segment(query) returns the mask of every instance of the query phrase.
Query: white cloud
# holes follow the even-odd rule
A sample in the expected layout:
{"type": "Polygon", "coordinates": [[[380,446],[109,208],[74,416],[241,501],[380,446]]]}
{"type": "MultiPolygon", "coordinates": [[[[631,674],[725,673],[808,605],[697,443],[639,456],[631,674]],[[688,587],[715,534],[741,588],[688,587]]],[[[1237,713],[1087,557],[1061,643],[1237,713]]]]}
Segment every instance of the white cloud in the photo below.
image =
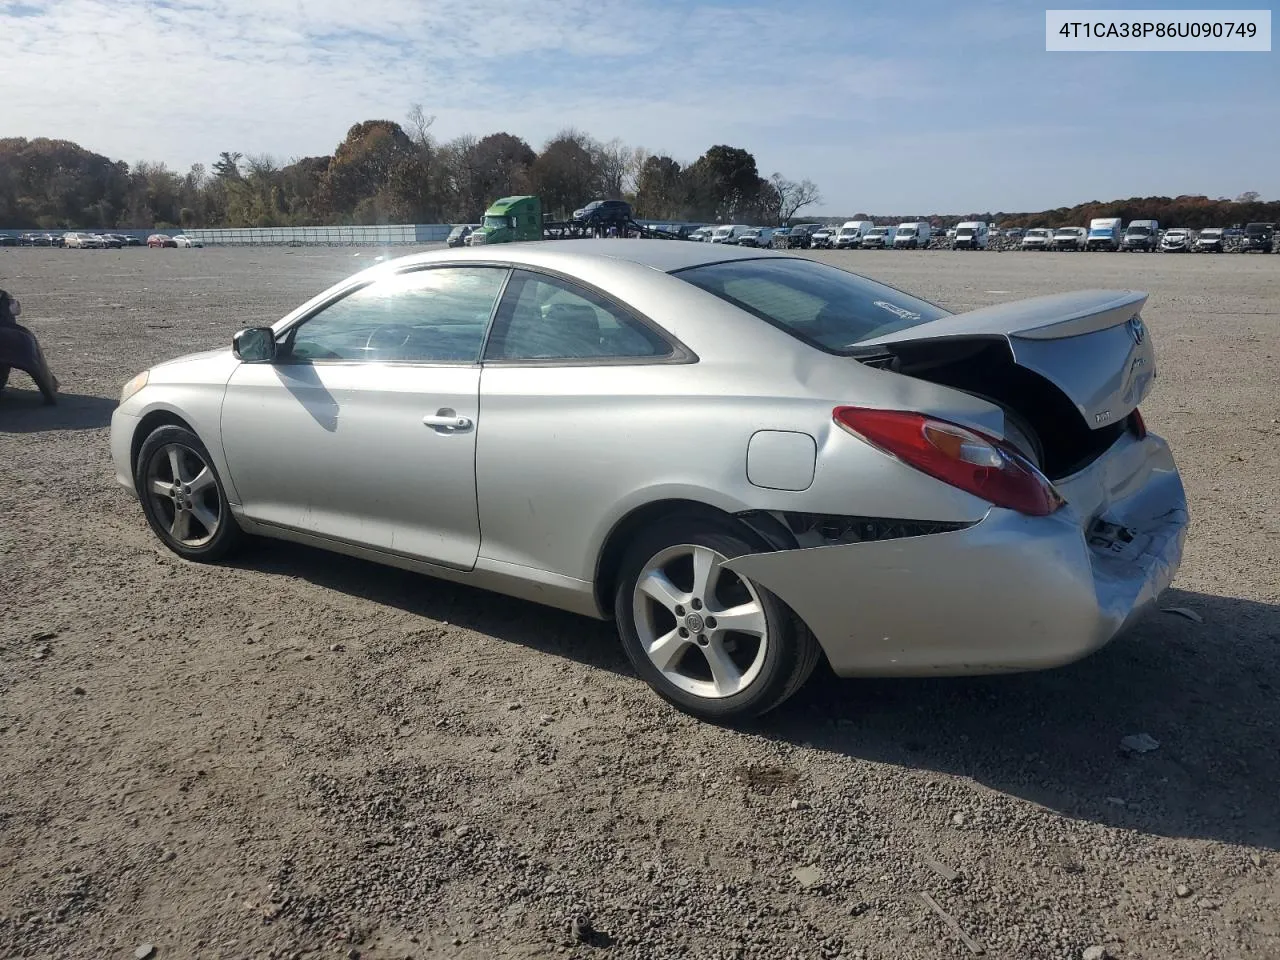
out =
{"type": "MultiPolygon", "coordinates": [[[[1277,138],[1251,121],[1267,104],[1265,85],[1244,80],[1253,60],[1214,74],[1198,96],[1233,108],[1194,110],[1186,104],[1185,73],[1176,60],[1143,61],[1142,84],[1127,83],[1138,61],[1107,55],[1044,54],[1042,13],[1008,0],[977,6],[939,3],[861,4],[820,0],[784,4],[771,0],[55,0],[0,0],[3,69],[0,73],[0,135],[61,137],[124,161],[162,160],[177,168],[214,160],[223,149],[290,157],[330,153],[352,124],[372,118],[402,119],[415,101],[437,116],[435,133],[442,138],[507,130],[537,145],[566,125],[691,160],[715,142],[744,146],[756,155],[761,172],[816,179],[831,211],[977,208],[1074,202],[1082,192],[1102,195],[1129,151],[1147,151],[1144,129],[1165,131],[1171,116],[1197,116],[1205,138],[1231,142],[1246,136],[1266,147],[1234,171],[1270,196],[1276,192],[1275,172],[1263,159],[1274,153],[1277,138]],[[1108,166],[1089,168],[1087,142],[1108,142],[1108,166]],[[1070,165],[1037,163],[1028,143],[1074,159],[1070,165]],[[1069,151],[1053,150],[1054,136],[1072,139],[1069,151]],[[1147,70],[1166,70],[1167,85],[1147,70]]],[[[1188,181],[1187,189],[1219,191],[1198,166],[1164,152],[1160,182],[1188,181]]]]}

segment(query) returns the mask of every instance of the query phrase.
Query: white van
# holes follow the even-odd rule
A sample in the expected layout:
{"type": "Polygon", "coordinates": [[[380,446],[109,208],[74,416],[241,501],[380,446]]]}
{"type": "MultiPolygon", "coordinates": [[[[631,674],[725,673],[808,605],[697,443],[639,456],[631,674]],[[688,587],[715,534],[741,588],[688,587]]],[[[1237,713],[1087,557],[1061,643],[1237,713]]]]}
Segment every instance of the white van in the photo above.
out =
{"type": "Polygon", "coordinates": [[[836,249],[856,248],[860,247],[863,237],[875,226],[874,222],[867,220],[851,220],[842,224],[835,236],[834,245],[836,249]]]}
{"type": "Polygon", "coordinates": [[[1122,251],[1128,252],[1133,251],[1156,252],[1159,240],[1159,223],[1155,220],[1140,220],[1132,220],[1125,230],[1121,244],[1122,251]]]}
{"type": "Polygon", "coordinates": [[[772,245],[773,229],[769,227],[752,227],[745,231],[737,240],[738,245],[762,248],[768,248],[772,245]]]}
{"type": "Polygon", "coordinates": [[[952,249],[970,249],[974,250],[987,249],[989,240],[990,227],[987,223],[975,221],[968,221],[957,224],[952,249]]]}
{"type": "Polygon", "coordinates": [[[889,249],[893,248],[897,228],[892,226],[873,226],[862,238],[861,245],[862,249],[889,249]]]}
{"type": "Polygon", "coordinates": [[[1120,249],[1122,238],[1122,218],[1095,218],[1090,221],[1086,249],[1092,251],[1103,249],[1107,250],[1116,251],[1120,249]]]}
{"type": "Polygon", "coordinates": [[[923,249],[927,246],[931,236],[931,224],[921,221],[901,223],[897,228],[893,243],[894,249],[923,249]]]}
{"type": "Polygon", "coordinates": [[[733,225],[723,225],[716,228],[710,238],[710,242],[715,243],[737,244],[739,238],[751,228],[747,225],[735,224],[733,225]]]}

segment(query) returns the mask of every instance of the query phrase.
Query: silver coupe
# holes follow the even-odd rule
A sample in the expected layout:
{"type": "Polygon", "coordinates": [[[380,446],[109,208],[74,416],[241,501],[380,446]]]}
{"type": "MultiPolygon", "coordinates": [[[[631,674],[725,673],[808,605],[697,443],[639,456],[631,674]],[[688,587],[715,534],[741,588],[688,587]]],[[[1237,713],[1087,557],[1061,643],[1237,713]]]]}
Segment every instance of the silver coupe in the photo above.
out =
{"type": "Polygon", "coordinates": [[[239,331],[232,346],[159,364],[128,382],[112,419],[111,448],[119,482],[137,494],[149,525],[169,549],[190,560],[220,560],[248,534],[302,542],[614,621],[638,674],[675,706],[712,719],[755,715],[777,706],[802,685],[823,655],[838,675],[947,675],[1029,670],[1063,664],[1086,655],[1125,630],[1175,576],[1189,519],[1182,485],[1167,443],[1147,431],[1138,409],[1156,374],[1141,292],[1089,291],[1034,298],[957,314],[883,284],[806,258],[729,246],[644,239],[542,242],[438,251],[388,261],[334,285],[273,325],[239,331]]]}

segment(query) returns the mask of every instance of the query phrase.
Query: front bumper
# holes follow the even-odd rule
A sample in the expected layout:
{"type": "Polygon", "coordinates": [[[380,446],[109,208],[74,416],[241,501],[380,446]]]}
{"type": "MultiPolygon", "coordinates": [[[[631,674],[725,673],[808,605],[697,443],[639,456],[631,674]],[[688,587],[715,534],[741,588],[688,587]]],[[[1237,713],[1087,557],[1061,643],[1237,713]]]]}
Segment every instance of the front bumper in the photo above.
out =
{"type": "Polygon", "coordinates": [[[117,483],[133,494],[135,490],[133,479],[132,443],[140,418],[124,413],[118,406],[112,414],[110,430],[110,450],[117,483]]]}
{"type": "Polygon", "coordinates": [[[1058,485],[1068,504],[1050,517],[1031,517],[994,507],[981,522],[959,531],[924,536],[744,555],[724,565],[753,579],[785,601],[815,634],[837,675],[957,675],[1024,671],[1058,666],[1087,656],[1129,627],[1171,582],[1180,564],[1188,517],[1184,488],[1166,443],[1152,434],[1140,441],[1128,434],[1090,468],[1058,485]],[[1134,538],[1120,549],[1091,542],[1099,520],[1127,528],[1134,538]]]}

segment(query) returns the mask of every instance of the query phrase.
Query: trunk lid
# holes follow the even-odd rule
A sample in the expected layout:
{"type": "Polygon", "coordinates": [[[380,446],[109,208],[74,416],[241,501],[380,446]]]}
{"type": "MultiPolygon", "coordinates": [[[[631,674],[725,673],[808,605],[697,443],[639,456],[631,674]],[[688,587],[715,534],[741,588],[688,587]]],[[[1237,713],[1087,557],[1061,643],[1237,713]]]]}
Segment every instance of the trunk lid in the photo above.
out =
{"type": "Polygon", "coordinates": [[[945,317],[858,343],[858,352],[936,346],[985,340],[1006,342],[1015,364],[1037,374],[1056,386],[1079,412],[1090,429],[1095,430],[1115,424],[1129,415],[1149,393],[1156,373],[1154,348],[1140,316],[1148,294],[1134,291],[1079,291],[1014,301],[945,317]]]}

